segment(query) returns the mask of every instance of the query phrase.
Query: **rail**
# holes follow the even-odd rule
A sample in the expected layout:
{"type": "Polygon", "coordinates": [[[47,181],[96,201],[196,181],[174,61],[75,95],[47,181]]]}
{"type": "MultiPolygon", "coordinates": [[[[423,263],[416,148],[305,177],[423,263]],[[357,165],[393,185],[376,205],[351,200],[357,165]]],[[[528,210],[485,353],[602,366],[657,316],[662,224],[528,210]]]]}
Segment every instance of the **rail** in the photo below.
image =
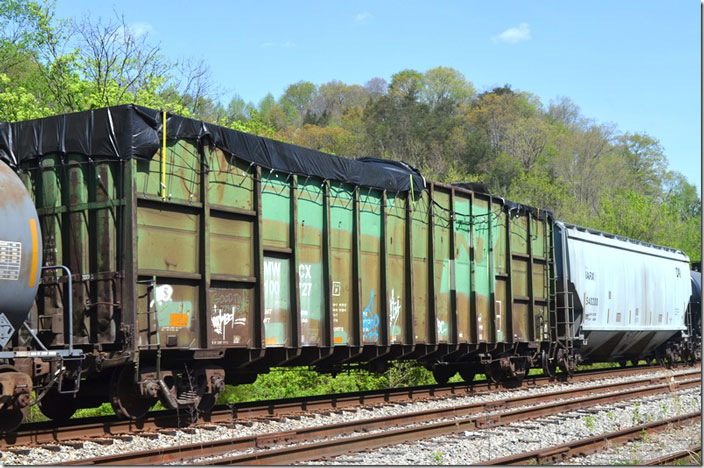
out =
{"type": "Polygon", "coordinates": [[[197,443],[137,452],[74,460],[64,463],[68,465],[83,464],[117,464],[121,465],[160,464],[190,461],[196,458],[219,457],[215,459],[199,460],[198,464],[288,464],[339,455],[351,451],[357,451],[475,429],[501,426],[510,423],[593,406],[621,401],[641,396],[665,393],[678,389],[692,388],[700,385],[701,371],[696,371],[690,374],[680,374],[673,382],[655,383],[650,379],[599,385],[585,388],[573,388],[545,394],[535,395],[435,409],[336,424],[302,428],[291,431],[269,433],[252,436],[197,443]],[[340,437],[351,434],[410,425],[414,426],[359,436],[340,437]],[[257,449],[251,453],[224,456],[229,452],[257,449]],[[270,449],[265,448],[288,443],[296,445],[270,449]],[[537,404],[531,407],[525,405],[537,404]]]}

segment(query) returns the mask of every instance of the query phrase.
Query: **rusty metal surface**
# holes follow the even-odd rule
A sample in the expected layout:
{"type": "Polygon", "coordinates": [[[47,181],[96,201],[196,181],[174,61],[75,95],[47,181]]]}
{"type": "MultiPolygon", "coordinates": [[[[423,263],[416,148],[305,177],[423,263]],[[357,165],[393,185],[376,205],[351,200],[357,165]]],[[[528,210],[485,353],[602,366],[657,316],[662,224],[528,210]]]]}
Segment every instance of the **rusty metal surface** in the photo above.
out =
{"type": "MultiPolygon", "coordinates": [[[[552,464],[576,456],[586,456],[617,444],[621,444],[640,439],[647,435],[672,429],[692,422],[701,421],[701,412],[694,412],[667,419],[634,426],[626,429],[569,442],[555,446],[484,461],[479,464],[484,465],[552,464]]],[[[687,452],[671,455],[645,464],[651,465],[667,464],[692,454],[687,452]]]]}
{"type": "MultiPolygon", "coordinates": [[[[364,448],[370,448],[464,430],[468,424],[475,428],[502,425],[512,421],[529,419],[538,415],[544,415],[610,401],[620,401],[631,397],[639,391],[628,388],[634,385],[648,383],[644,381],[598,386],[586,389],[575,389],[525,397],[518,397],[486,403],[480,403],[376,418],[360,421],[353,421],[329,425],[304,428],[291,431],[184,445],[173,447],[73,461],[64,464],[161,464],[187,460],[198,457],[215,456],[234,451],[249,449],[263,449],[284,443],[299,442],[335,437],[359,431],[363,432],[416,423],[435,421],[444,418],[471,416],[480,412],[504,410],[533,403],[546,403],[537,407],[507,412],[486,417],[480,416],[448,423],[444,422],[418,428],[402,429],[385,433],[293,447],[231,457],[215,460],[214,464],[263,464],[289,463],[338,454],[342,451],[364,448]],[[583,397],[573,402],[550,402],[575,396],[583,397]],[[593,395],[595,403],[586,395],[593,395]],[[456,423],[463,428],[455,428],[456,423]]],[[[668,390],[668,384],[661,384],[647,391],[651,394],[668,390]]],[[[696,383],[695,379],[677,381],[684,385],[696,383]]]]}
{"type": "MultiPolygon", "coordinates": [[[[350,452],[430,438],[447,434],[490,427],[495,427],[511,423],[607,403],[625,400],[643,395],[649,395],[671,391],[667,384],[657,385],[644,390],[629,389],[604,395],[591,396],[563,402],[548,403],[530,408],[498,413],[488,416],[477,416],[430,424],[353,437],[329,440],[307,444],[255,452],[241,455],[220,457],[210,462],[216,465],[252,464],[288,464],[335,456],[350,452]]],[[[330,438],[338,434],[330,432],[330,425],[314,438],[330,438]]],[[[681,382],[681,388],[690,388],[701,384],[697,379],[681,382]]],[[[436,415],[432,414],[430,420],[436,419],[436,415]]],[[[373,426],[366,429],[371,430],[378,426],[373,426]]],[[[361,425],[357,422],[357,430],[361,425]]],[[[288,435],[289,440],[293,437],[288,435]]]]}
{"type": "Polygon", "coordinates": [[[679,465],[702,466],[702,458],[701,454],[702,448],[701,444],[699,444],[691,447],[687,450],[680,451],[654,459],[648,460],[643,464],[651,466],[668,465],[679,465]]]}

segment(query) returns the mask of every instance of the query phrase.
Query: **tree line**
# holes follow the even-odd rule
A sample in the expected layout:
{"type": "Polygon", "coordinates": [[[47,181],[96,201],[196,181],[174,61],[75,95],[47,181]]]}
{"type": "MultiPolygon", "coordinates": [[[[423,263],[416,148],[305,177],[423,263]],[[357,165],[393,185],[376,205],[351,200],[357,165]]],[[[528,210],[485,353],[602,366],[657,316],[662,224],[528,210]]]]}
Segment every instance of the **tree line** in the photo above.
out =
{"type": "Polygon", "coordinates": [[[0,121],[13,121],[129,103],[160,109],[347,157],[372,156],[402,160],[420,169],[427,178],[444,182],[482,182],[496,195],[553,211],[560,220],[683,250],[693,261],[701,259],[701,200],[696,188],[680,173],[670,170],[663,147],[655,137],[642,132],[622,132],[615,126],[584,116],[577,105],[565,96],[545,104],[534,94],[507,85],[480,91],[458,70],[441,66],[424,71],[402,70],[387,79],[374,76],[363,85],[332,81],[318,85],[304,80],[290,84],[279,98],[269,94],[256,104],[236,96],[226,104],[221,101],[223,85],[215,82],[204,60],[168,58],[147,33],[133,30],[119,14],[107,19],[59,19],[52,4],[17,0],[0,0],[0,121]]]}

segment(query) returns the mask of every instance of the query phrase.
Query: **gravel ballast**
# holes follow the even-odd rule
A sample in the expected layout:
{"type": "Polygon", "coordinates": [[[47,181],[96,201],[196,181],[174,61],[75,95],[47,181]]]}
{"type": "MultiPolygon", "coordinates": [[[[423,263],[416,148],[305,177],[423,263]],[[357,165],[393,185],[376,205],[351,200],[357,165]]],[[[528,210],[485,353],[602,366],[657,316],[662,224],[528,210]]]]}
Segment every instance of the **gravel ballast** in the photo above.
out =
{"type": "MultiPolygon", "coordinates": [[[[83,440],[83,447],[77,448],[59,444],[48,448],[15,447],[16,451],[3,451],[0,455],[0,463],[5,465],[46,464],[149,449],[157,447],[167,447],[283,431],[289,431],[305,427],[334,424],[433,409],[553,392],[563,388],[586,388],[596,385],[636,380],[642,376],[623,377],[586,382],[563,383],[519,390],[503,390],[475,396],[459,396],[437,400],[419,401],[403,404],[389,404],[377,407],[335,412],[326,415],[318,414],[300,418],[284,418],[279,421],[255,421],[247,424],[221,425],[205,428],[197,428],[191,433],[173,429],[172,435],[162,434],[153,434],[147,437],[134,436],[129,440],[114,439],[112,444],[105,445],[83,440]]],[[[470,451],[484,450],[482,458],[502,456],[494,437],[487,436],[492,433],[522,434],[521,423],[510,429],[497,428],[479,433],[468,433],[447,438],[452,447],[435,449],[436,443],[423,442],[417,446],[429,448],[424,456],[410,458],[417,461],[405,461],[407,449],[391,448],[391,456],[385,463],[375,455],[369,459],[363,454],[351,455],[348,464],[397,464],[401,463],[422,464],[464,464],[471,463],[461,456],[460,441],[470,441],[470,451]]],[[[552,426],[563,426],[560,419],[551,421],[547,421],[537,426],[536,422],[522,423],[527,431],[533,424],[539,429],[536,434],[524,436],[527,440],[552,438],[552,426]]],[[[662,371],[647,375],[653,378],[674,375],[688,370],[683,369],[675,371],[662,371]]],[[[593,423],[595,431],[609,425],[600,419],[593,423]]],[[[589,436],[589,432],[582,432],[581,437],[589,436]]],[[[578,419],[567,419],[575,424],[578,419]]],[[[697,392],[695,401],[700,401],[697,392]]],[[[681,408],[682,413],[689,411],[681,408]]]]}

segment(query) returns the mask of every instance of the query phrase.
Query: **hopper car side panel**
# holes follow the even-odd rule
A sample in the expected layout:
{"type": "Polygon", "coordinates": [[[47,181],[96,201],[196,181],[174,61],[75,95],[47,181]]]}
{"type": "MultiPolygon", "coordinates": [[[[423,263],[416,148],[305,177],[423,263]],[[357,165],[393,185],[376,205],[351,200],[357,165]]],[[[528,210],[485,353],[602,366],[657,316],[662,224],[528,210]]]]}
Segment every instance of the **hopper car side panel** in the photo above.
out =
{"type": "MultiPolygon", "coordinates": [[[[43,229],[47,263],[66,263],[74,274],[74,336],[88,351],[95,343],[114,355],[138,349],[147,360],[154,350],[225,350],[232,359],[229,365],[246,366],[256,349],[267,352],[260,368],[285,363],[306,363],[328,357],[330,362],[376,357],[382,351],[358,351],[364,346],[381,348],[387,357],[438,355],[439,345],[450,346],[439,354],[463,348],[545,340],[540,327],[547,319],[549,247],[546,242],[547,221],[525,213],[508,215],[500,199],[434,183],[409,204],[408,195],[265,170],[192,141],[169,141],[166,157],[166,200],[161,195],[161,151],[150,160],[93,160],[80,155],[51,156],[23,163],[22,172],[31,179],[43,229]]],[[[66,341],[62,320],[62,282],[46,280],[34,319],[47,343],[59,347],[66,341]]],[[[200,353],[217,359],[224,354],[200,353]]]]}

